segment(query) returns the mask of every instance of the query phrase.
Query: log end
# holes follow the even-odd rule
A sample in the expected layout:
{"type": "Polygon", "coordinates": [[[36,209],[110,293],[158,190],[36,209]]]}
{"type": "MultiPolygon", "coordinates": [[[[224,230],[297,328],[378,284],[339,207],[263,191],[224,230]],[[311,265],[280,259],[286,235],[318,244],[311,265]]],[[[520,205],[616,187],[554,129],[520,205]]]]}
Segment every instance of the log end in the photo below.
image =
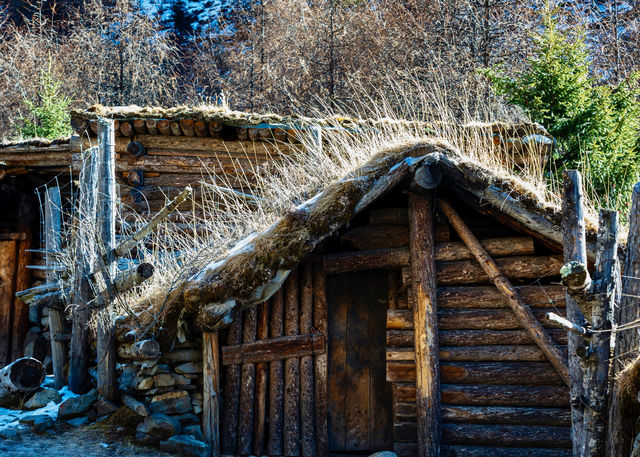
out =
{"type": "Polygon", "coordinates": [[[24,392],[36,389],[41,385],[45,377],[45,371],[42,363],[36,359],[32,358],[22,358],[15,361],[6,368],[9,368],[9,379],[12,385],[10,390],[24,392]]]}
{"type": "Polygon", "coordinates": [[[154,271],[154,267],[152,264],[148,263],[141,263],[137,268],[137,272],[139,275],[142,280],[150,278],[153,275],[154,271]]]}

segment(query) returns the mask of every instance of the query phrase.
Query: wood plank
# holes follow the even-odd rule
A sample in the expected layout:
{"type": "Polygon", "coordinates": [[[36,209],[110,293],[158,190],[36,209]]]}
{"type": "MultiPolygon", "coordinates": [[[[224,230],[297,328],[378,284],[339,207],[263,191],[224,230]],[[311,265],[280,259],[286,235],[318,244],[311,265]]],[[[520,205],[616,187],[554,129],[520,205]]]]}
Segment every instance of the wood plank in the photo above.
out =
{"type": "MultiPolygon", "coordinates": [[[[235,454],[237,447],[238,422],[241,374],[241,365],[232,365],[225,368],[225,385],[223,393],[224,397],[223,405],[221,443],[221,453],[228,455],[235,454]]],[[[236,345],[242,341],[242,322],[243,314],[241,309],[236,308],[233,312],[233,321],[228,331],[227,342],[228,345],[236,345]]]]}
{"type": "Polygon", "coordinates": [[[327,410],[328,400],[327,391],[328,387],[327,380],[328,370],[327,349],[328,326],[326,280],[326,276],[320,265],[314,263],[313,270],[313,317],[314,325],[319,332],[325,336],[325,352],[314,356],[315,396],[315,420],[317,453],[319,457],[328,457],[328,414],[327,410]]]}
{"type": "Polygon", "coordinates": [[[492,446],[467,446],[443,445],[441,457],[571,457],[573,452],[569,449],[524,448],[522,447],[509,448],[492,446]]]}
{"type": "MultiPolygon", "coordinates": [[[[447,309],[438,312],[438,327],[442,330],[456,330],[460,329],[471,330],[512,330],[524,328],[511,310],[507,309],[447,309]]],[[[409,330],[413,328],[413,319],[411,310],[388,310],[387,315],[387,329],[400,330],[409,330]]],[[[546,313],[551,311],[557,314],[564,315],[564,309],[550,308],[548,309],[533,309],[533,315],[546,327],[555,327],[553,323],[549,322],[546,318],[546,313]]]]}
{"type": "Polygon", "coordinates": [[[211,333],[203,332],[203,400],[202,423],[203,432],[207,443],[210,447],[212,457],[220,457],[219,417],[219,385],[220,371],[219,356],[218,333],[211,333]]]}
{"type": "MultiPolygon", "coordinates": [[[[311,355],[306,355],[301,357],[300,361],[301,409],[301,451],[303,457],[312,457],[317,455],[315,439],[314,398],[314,380],[313,369],[314,371],[313,359],[311,355]]],[[[301,268],[300,283],[300,333],[310,334],[313,326],[313,279],[312,264],[307,262],[302,264],[301,268]]],[[[322,351],[324,348],[324,341],[322,341],[322,351]]]]}
{"type": "Polygon", "coordinates": [[[8,241],[0,241],[0,280],[0,368],[11,363],[12,318],[14,291],[16,275],[17,251],[18,242],[13,239],[8,241]]]}
{"type": "MultiPolygon", "coordinates": [[[[378,226],[372,225],[363,225],[354,228],[345,233],[341,238],[355,247],[360,250],[367,250],[385,248],[392,248],[408,246],[409,242],[409,231],[407,226],[382,225],[378,226]]],[[[434,234],[436,242],[448,242],[450,238],[449,225],[436,224],[434,234]]]]}
{"type": "MultiPolygon", "coordinates": [[[[256,379],[255,402],[255,409],[253,430],[254,434],[253,443],[253,451],[254,455],[264,455],[266,449],[265,442],[265,430],[267,418],[267,406],[268,366],[266,362],[256,363],[256,379]]],[[[257,340],[265,340],[268,338],[269,324],[269,300],[257,306],[258,315],[257,318],[257,340]]]]}
{"type": "MultiPolygon", "coordinates": [[[[12,361],[23,357],[23,345],[29,326],[28,311],[29,307],[21,300],[14,296],[13,301],[13,312],[11,354],[10,360],[12,361]]],[[[25,267],[31,263],[32,254],[29,250],[31,246],[31,234],[29,230],[25,239],[18,242],[18,246],[16,268],[16,275],[14,291],[21,291],[27,289],[31,283],[31,270],[25,267]]]]}
{"type": "Polygon", "coordinates": [[[333,451],[345,450],[346,425],[345,420],[345,414],[346,410],[344,388],[346,384],[346,357],[347,311],[349,304],[342,291],[348,287],[348,275],[330,275],[327,280],[328,305],[331,307],[328,314],[329,346],[328,371],[331,375],[328,379],[328,436],[329,448],[333,451]]]}
{"type": "MultiPolygon", "coordinates": [[[[488,346],[441,346],[439,349],[439,359],[442,361],[474,361],[478,362],[491,361],[546,361],[546,357],[536,345],[490,345],[488,346]]],[[[386,352],[386,361],[393,361],[414,360],[415,354],[412,348],[404,348],[390,349],[388,348],[386,352]]],[[[566,347],[564,351],[566,354],[566,347]]]]}
{"type": "Polygon", "coordinates": [[[481,425],[453,424],[449,423],[443,425],[443,441],[448,444],[466,444],[500,446],[547,447],[570,448],[572,443],[570,435],[571,429],[567,427],[537,426],[528,425],[524,426],[512,425],[481,425]]]}
{"type": "MultiPolygon", "coordinates": [[[[283,443],[284,455],[297,457],[301,455],[300,436],[300,361],[296,358],[285,360],[284,365],[284,436],[283,443]]],[[[297,335],[299,331],[299,278],[298,271],[294,269],[290,274],[284,286],[284,294],[285,313],[284,330],[286,335],[297,335]]]]}
{"type": "Polygon", "coordinates": [[[480,424],[505,424],[528,425],[546,425],[567,427],[571,427],[571,411],[567,408],[516,407],[478,406],[460,406],[444,405],[442,411],[443,421],[459,423],[480,424]]]}
{"type": "MultiPolygon", "coordinates": [[[[283,451],[284,382],[283,361],[280,360],[269,363],[269,428],[268,455],[282,455],[283,451]]],[[[274,295],[271,300],[271,304],[270,315],[271,319],[270,326],[270,334],[273,339],[282,335],[284,330],[283,321],[284,304],[283,291],[281,287],[274,295]]]]}
{"type": "MultiPolygon", "coordinates": [[[[467,362],[447,362],[440,365],[440,377],[442,382],[466,384],[489,384],[498,385],[502,384],[525,385],[558,385],[562,383],[562,379],[548,362],[479,362],[475,363],[467,362]]],[[[401,362],[387,362],[387,382],[414,382],[416,378],[415,362],[403,361],[401,362]]]]}
{"type": "MultiPolygon", "coordinates": [[[[501,345],[512,344],[516,345],[525,344],[532,344],[533,340],[526,331],[522,330],[439,330],[439,342],[444,346],[472,346],[501,345]]],[[[414,332],[411,330],[387,330],[386,341],[387,346],[391,348],[402,347],[413,347],[414,343],[414,332]]],[[[567,332],[562,329],[549,329],[548,333],[558,345],[567,345],[567,332]]]]}
{"type": "MultiPolygon", "coordinates": [[[[242,363],[239,409],[238,436],[238,443],[237,452],[241,455],[247,455],[251,454],[253,447],[253,427],[255,384],[256,369],[254,363],[246,363],[242,363]]],[[[242,338],[244,343],[249,343],[255,341],[257,330],[257,309],[254,307],[244,311],[244,317],[242,338]]]]}
{"type": "MultiPolygon", "coordinates": [[[[507,302],[503,295],[493,286],[454,286],[450,287],[438,287],[438,308],[508,308],[507,302]]],[[[531,307],[549,308],[554,307],[565,308],[565,287],[560,285],[535,285],[533,286],[526,286],[516,287],[517,290],[531,307]]]]}
{"type": "Polygon", "coordinates": [[[222,364],[226,366],[241,363],[256,363],[277,361],[324,353],[325,351],[325,340],[322,334],[314,333],[312,334],[286,336],[253,342],[240,345],[226,346],[222,348],[222,364]]]}
{"type": "MultiPolygon", "coordinates": [[[[409,265],[410,257],[409,248],[403,247],[394,247],[357,251],[352,251],[326,255],[322,258],[326,274],[334,274],[344,272],[372,269],[399,268],[409,265]]],[[[504,237],[487,239],[481,241],[482,246],[493,256],[521,256],[533,254],[534,250],[533,240],[529,237],[504,237]]],[[[434,252],[435,260],[439,262],[459,261],[473,259],[473,255],[462,242],[435,243],[434,252]]],[[[526,270],[525,265],[519,268],[526,270]]]]}
{"type": "MultiPolygon", "coordinates": [[[[414,330],[415,366],[417,418],[418,455],[422,457],[438,455],[441,441],[440,393],[439,389],[440,371],[438,352],[438,314],[436,302],[437,292],[436,276],[433,210],[431,202],[433,195],[423,196],[409,195],[409,216],[411,268],[414,330]]],[[[394,429],[394,441],[407,441],[400,438],[398,431],[394,429]]],[[[387,368],[387,379],[390,372],[387,368]]]]}

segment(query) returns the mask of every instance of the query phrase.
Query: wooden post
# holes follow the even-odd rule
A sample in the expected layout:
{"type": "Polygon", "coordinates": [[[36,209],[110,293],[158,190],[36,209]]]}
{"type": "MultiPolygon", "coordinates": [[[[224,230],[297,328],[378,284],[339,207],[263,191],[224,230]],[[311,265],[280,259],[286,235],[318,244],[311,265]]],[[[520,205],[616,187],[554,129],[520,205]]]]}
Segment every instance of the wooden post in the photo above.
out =
{"type": "Polygon", "coordinates": [[[584,379],[583,383],[587,405],[584,411],[584,430],[585,434],[584,451],[584,457],[604,457],[606,448],[606,425],[607,391],[609,368],[610,337],[609,312],[613,309],[619,288],[620,279],[617,254],[618,216],[616,211],[600,210],[599,217],[599,229],[598,233],[596,270],[594,282],[593,296],[590,320],[593,333],[590,343],[590,354],[584,362],[584,379]]]}
{"type": "MultiPolygon", "coordinates": [[[[13,297],[13,326],[11,349],[11,360],[16,360],[23,357],[23,344],[29,327],[28,310],[28,305],[17,297],[13,297]]],[[[17,291],[26,289],[30,285],[31,275],[31,270],[26,267],[31,263],[31,230],[27,227],[25,230],[25,238],[17,242],[17,252],[16,275],[15,290],[17,291]]]]}
{"type": "Polygon", "coordinates": [[[569,385],[570,381],[568,368],[564,361],[562,353],[548,334],[515,287],[510,282],[502,273],[496,263],[487,253],[468,227],[448,202],[440,200],[439,204],[454,229],[472,253],[491,281],[504,296],[507,302],[519,321],[565,382],[569,385]]]}
{"type": "MultiPolygon", "coordinates": [[[[303,356],[300,360],[301,405],[301,445],[303,457],[316,457],[316,452],[314,417],[314,369],[312,356],[303,356]]],[[[301,268],[300,283],[300,334],[310,334],[312,330],[313,316],[313,286],[312,265],[307,262],[302,264],[301,268]]]]}
{"type": "MultiPolygon", "coordinates": [[[[640,309],[637,305],[637,298],[640,294],[640,182],[634,186],[629,221],[629,232],[627,242],[626,255],[622,277],[622,291],[619,306],[613,309],[615,327],[619,327],[633,322],[640,317],[640,309]]],[[[623,416],[624,411],[618,395],[620,386],[618,382],[614,381],[608,415],[608,432],[607,455],[625,457],[629,454],[634,437],[634,425],[635,421],[623,416]]],[[[615,380],[626,364],[637,357],[640,344],[640,338],[637,327],[634,327],[619,331],[614,328],[615,346],[612,360],[611,379],[615,380]]]]}
{"type": "MultiPolygon", "coordinates": [[[[241,375],[241,365],[236,365],[227,366],[225,376],[224,398],[223,407],[223,429],[221,439],[221,453],[227,455],[235,455],[237,444],[238,416],[241,375]]],[[[233,312],[233,321],[229,329],[227,339],[227,345],[236,345],[241,343],[242,331],[242,320],[243,314],[241,308],[236,308],[233,312]]]]}
{"type": "MultiPolygon", "coordinates": [[[[284,387],[283,360],[270,362],[269,367],[269,430],[268,455],[283,455],[283,419],[284,387]]],[[[281,287],[274,295],[271,300],[271,308],[270,337],[275,338],[283,335],[283,318],[284,304],[283,291],[281,287]]]]}
{"type": "Polygon", "coordinates": [[[17,240],[8,240],[6,241],[0,241],[0,337],[0,367],[4,366],[10,363],[11,349],[12,320],[13,296],[15,288],[15,283],[17,252],[17,240]]]}
{"type": "MultiPolygon", "coordinates": [[[[59,187],[47,188],[45,196],[45,255],[46,263],[49,267],[55,263],[55,253],[59,252],[61,248],[61,226],[62,222],[61,211],[61,199],[59,187]]],[[[64,314],[60,307],[57,303],[49,308],[49,325],[52,360],[53,371],[56,389],[60,389],[65,385],[64,370],[66,355],[65,342],[55,337],[64,333],[64,314]]],[[[51,270],[47,270],[47,282],[52,282],[56,281],[55,273],[51,270]]]]}
{"type": "Polygon", "coordinates": [[[218,333],[209,333],[205,332],[203,335],[203,408],[202,417],[203,431],[206,441],[209,444],[211,457],[220,457],[219,419],[219,385],[220,371],[218,337],[218,333]]]}
{"type": "Polygon", "coordinates": [[[418,456],[423,457],[436,457],[440,455],[441,430],[441,418],[439,378],[437,307],[436,300],[437,295],[436,272],[434,257],[434,238],[433,207],[431,202],[432,194],[428,191],[425,196],[411,195],[409,199],[409,234],[412,281],[415,353],[416,365],[416,404],[418,427],[418,456]]]}
{"type": "MultiPolygon", "coordinates": [[[[267,414],[266,415],[267,399],[267,389],[268,365],[266,362],[256,363],[255,413],[254,416],[254,440],[253,451],[254,455],[260,456],[265,454],[265,433],[267,414]]],[[[256,338],[258,341],[267,340],[269,328],[269,301],[266,301],[257,306],[258,310],[257,327],[257,334],[256,338]]]]}
{"type": "Polygon", "coordinates": [[[325,339],[325,353],[314,356],[315,394],[315,415],[316,441],[317,453],[319,457],[328,457],[328,418],[327,403],[328,399],[327,394],[328,386],[327,382],[328,372],[327,347],[328,335],[328,322],[326,288],[326,276],[320,264],[315,264],[313,268],[313,298],[314,324],[316,329],[324,335],[325,339]]]}
{"type": "MultiPolygon", "coordinates": [[[[574,261],[587,265],[585,226],[583,210],[583,196],[580,172],[574,170],[567,170],[563,172],[562,223],[564,264],[574,261]]],[[[569,374],[571,382],[569,383],[571,400],[572,420],[573,455],[577,457],[582,456],[582,447],[584,443],[584,436],[583,419],[584,413],[582,381],[583,377],[583,371],[580,360],[576,351],[580,346],[584,346],[584,339],[571,331],[568,335],[568,358],[569,374]]],[[[587,327],[585,319],[573,297],[567,293],[566,296],[567,320],[581,327],[587,327]]]]}
{"type": "Polygon", "coordinates": [[[75,245],[76,258],[75,277],[72,300],[73,313],[72,322],[72,334],[70,347],[69,388],[74,393],[81,394],[87,392],[88,358],[88,324],[90,313],[89,303],[94,297],[89,278],[90,273],[94,270],[95,260],[94,236],[96,207],[97,179],[96,157],[97,149],[90,149],[80,177],[80,187],[78,199],[78,214],[75,215],[77,222],[75,245]]]}
{"type": "MultiPolygon", "coordinates": [[[[295,457],[300,456],[300,360],[296,358],[288,358],[284,364],[284,437],[283,441],[284,455],[295,457]]],[[[299,334],[299,295],[298,272],[294,269],[290,274],[284,286],[285,290],[285,318],[284,327],[286,335],[295,335],[299,334]]]]}
{"type": "MultiPolygon", "coordinates": [[[[256,369],[254,363],[246,362],[242,364],[239,409],[238,436],[237,455],[250,455],[253,447],[253,440],[252,427],[253,429],[255,381],[256,369]]],[[[257,311],[255,307],[245,310],[242,339],[243,343],[255,342],[257,329],[257,311]]]]}
{"type": "MultiPolygon", "coordinates": [[[[113,121],[99,118],[98,125],[98,200],[97,204],[98,226],[98,240],[104,243],[103,248],[106,265],[102,270],[102,275],[109,290],[118,268],[115,263],[114,249],[116,245],[115,228],[115,217],[117,201],[115,173],[115,138],[113,121]]],[[[98,361],[97,382],[99,392],[105,399],[114,400],[116,396],[116,355],[114,334],[113,313],[107,302],[111,293],[99,298],[107,305],[99,311],[97,331],[97,355],[98,361]]],[[[100,253],[96,253],[97,258],[103,257],[100,253]]]]}

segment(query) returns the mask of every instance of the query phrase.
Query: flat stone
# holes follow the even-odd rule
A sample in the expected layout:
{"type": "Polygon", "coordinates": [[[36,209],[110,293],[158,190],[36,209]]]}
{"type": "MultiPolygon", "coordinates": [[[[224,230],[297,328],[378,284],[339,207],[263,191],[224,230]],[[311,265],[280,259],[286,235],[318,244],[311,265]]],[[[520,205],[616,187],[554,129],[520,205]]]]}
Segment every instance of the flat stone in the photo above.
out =
{"type": "Polygon", "coordinates": [[[209,446],[205,443],[196,439],[193,435],[176,435],[164,441],[160,442],[160,449],[166,452],[191,457],[208,457],[209,453],[209,446]]]}
{"type": "Polygon", "coordinates": [[[43,416],[36,419],[33,424],[33,428],[36,433],[43,433],[49,429],[52,428],[55,422],[53,418],[47,415],[43,415],[43,416]]]}
{"type": "Polygon", "coordinates": [[[137,426],[135,440],[143,444],[155,444],[181,432],[181,427],[180,422],[175,418],[162,414],[152,414],[144,418],[144,421],[137,426]]]}
{"type": "Polygon", "coordinates": [[[391,451],[381,451],[370,455],[369,457],[397,457],[397,454],[391,451]]]}
{"type": "Polygon", "coordinates": [[[159,395],[153,397],[150,402],[149,409],[152,414],[181,414],[189,412],[192,410],[189,394],[185,391],[179,391],[175,392],[169,392],[159,395]]]}
{"type": "Polygon", "coordinates": [[[204,442],[205,440],[203,433],[199,424],[191,424],[193,425],[188,425],[183,427],[183,429],[182,433],[185,435],[190,435],[192,436],[199,441],[200,441],[204,442]]]}
{"type": "Polygon", "coordinates": [[[21,416],[19,420],[20,423],[24,424],[33,425],[37,419],[38,420],[39,420],[45,417],[49,417],[48,415],[40,412],[35,412],[35,411],[31,413],[26,413],[21,416]]]}
{"type": "Polygon", "coordinates": [[[192,362],[186,362],[175,367],[175,372],[182,374],[193,374],[202,373],[203,369],[202,363],[192,362]]]}
{"type": "Polygon", "coordinates": [[[164,360],[170,363],[174,364],[188,362],[196,362],[202,360],[202,351],[198,349],[184,349],[181,350],[170,352],[163,355],[164,360]]]}
{"type": "Polygon", "coordinates": [[[33,410],[41,408],[47,405],[51,402],[58,404],[62,401],[62,398],[56,389],[45,388],[37,392],[30,398],[25,402],[24,407],[27,410],[33,410]]]}
{"type": "Polygon", "coordinates": [[[70,398],[60,404],[58,415],[59,419],[66,420],[81,416],[86,414],[94,403],[98,400],[98,393],[97,389],[93,389],[86,394],[76,397],[70,398]]]}
{"type": "Polygon", "coordinates": [[[138,384],[137,389],[140,390],[148,390],[152,388],[172,387],[180,385],[185,385],[190,383],[190,380],[183,376],[178,374],[172,373],[156,374],[150,378],[145,378],[138,384]]]}
{"type": "Polygon", "coordinates": [[[100,399],[94,404],[94,408],[96,411],[98,416],[105,416],[113,413],[119,409],[118,405],[111,401],[106,399],[100,399]]]}
{"type": "Polygon", "coordinates": [[[68,424],[74,427],[78,427],[86,425],[89,423],[89,418],[85,416],[81,416],[67,421],[68,424]]]}

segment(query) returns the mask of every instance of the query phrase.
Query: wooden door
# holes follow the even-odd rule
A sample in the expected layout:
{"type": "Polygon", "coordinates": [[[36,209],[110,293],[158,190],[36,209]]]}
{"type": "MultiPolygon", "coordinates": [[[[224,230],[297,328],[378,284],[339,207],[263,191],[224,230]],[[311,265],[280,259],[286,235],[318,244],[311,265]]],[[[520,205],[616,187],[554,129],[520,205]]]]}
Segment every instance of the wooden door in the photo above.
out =
{"type": "Polygon", "coordinates": [[[364,455],[379,450],[392,449],[392,415],[391,390],[385,379],[385,327],[388,295],[387,271],[367,271],[328,276],[327,284],[329,347],[328,388],[328,426],[329,448],[331,452],[360,452],[364,455]]]}
{"type": "Polygon", "coordinates": [[[13,321],[13,307],[16,277],[17,249],[18,241],[10,240],[2,240],[0,243],[0,367],[9,363],[11,358],[12,327],[13,321]]]}

